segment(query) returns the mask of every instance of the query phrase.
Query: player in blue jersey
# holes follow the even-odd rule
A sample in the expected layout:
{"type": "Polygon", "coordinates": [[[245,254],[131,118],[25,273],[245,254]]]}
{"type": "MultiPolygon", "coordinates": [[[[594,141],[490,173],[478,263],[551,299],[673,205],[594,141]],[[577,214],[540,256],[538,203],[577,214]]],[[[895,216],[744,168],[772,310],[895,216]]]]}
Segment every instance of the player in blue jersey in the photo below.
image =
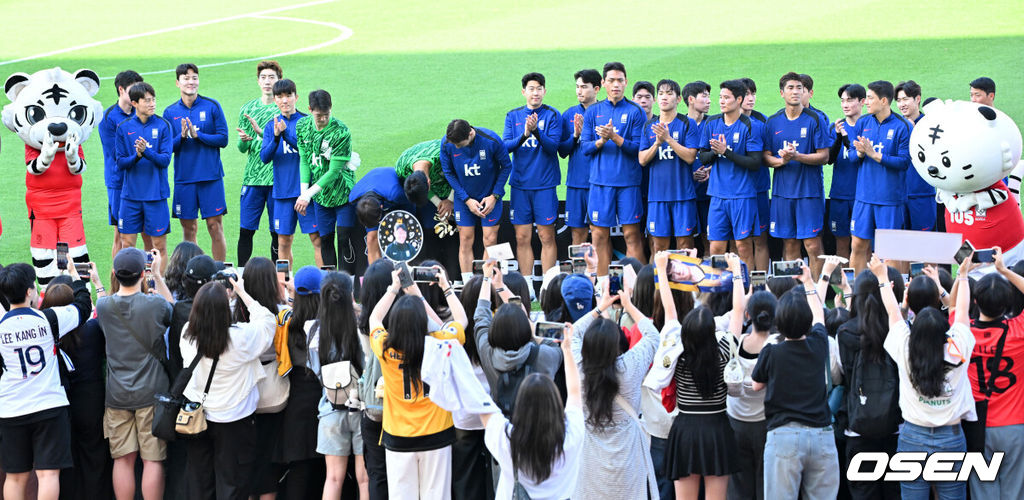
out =
{"type": "Polygon", "coordinates": [[[833,165],[829,198],[828,219],[831,231],[836,240],[836,254],[849,259],[851,250],[850,222],[852,209],[856,194],[858,170],[852,159],[857,155],[852,146],[852,141],[848,138],[847,131],[852,130],[862,115],[866,91],[862,85],[854,83],[841,86],[838,92],[844,117],[838,120],[832,126],[835,133],[829,155],[829,163],[833,165]]]}
{"type": "Polygon", "coordinates": [[[568,158],[566,178],[565,223],[571,230],[573,246],[587,242],[588,232],[588,218],[587,203],[589,194],[590,158],[579,149],[585,111],[597,101],[596,97],[601,87],[601,74],[593,69],[585,69],[575,72],[574,77],[578,104],[566,110],[563,114],[563,138],[559,148],[559,155],[563,158],[568,158]]]}
{"type": "MultiPolygon", "coordinates": [[[[754,261],[751,267],[756,270],[767,270],[770,262],[768,241],[771,212],[771,203],[769,192],[771,185],[771,174],[769,168],[760,168],[757,183],[758,223],[760,234],[754,237],[754,261]]],[[[743,114],[751,118],[754,126],[763,128],[767,118],[764,114],[755,110],[756,100],[756,83],[750,78],[739,78],[746,88],[746,94],[743,100],[742,109],[743,114]]]]}
{"type": "Polygon", "coordinates": [[[855,139],[852,144],[858,155],[853,162],[859,168],[856,199],[851,217],[851,265],[859,272],[865,267],[876,229],[901,229],[903,225],[903,210],[906,197],[906,175],[911,163],[909,150],[910,124],[901,116],[892,112],[891,107],[895,89],[890,81],[876,81],[869,84],[865,101],[869,114],[861,117],[848,135],[855,139]]]}
{"type": "MultiPolygon", "coordinates": [[[[701,137],[703,129],[710,106],[710,85],[702,81],[695,81],[683,86],[682,97],[687,106],[687,116],[696,123],[693,131],[697,139],[701,137]]],[[[692,173],[695,184],[698,224],[703,241],[701,245],[704,255],[709,255],[709,242],[707,238],[708,214],[710,203],[710,198],[707,194],[707,190],[710,168],[703,165],[698,155],[692,165],[692,173]]]]}
{"type": "Polygon", "coordinates": [[[767,119],[762,135],[764,163],[774,170],[772,192],[770,231],[773,237],[784,239],[784,260],[797,260],[801,258],[801,241],[807,253],[812,274],[820,273],[823,262],[818,258],[823,249],[820,236],[825,217],[824,187],[821,166],[827,162],[831,145],[827,131],[823,130],[819,115],[802,106],[802,96],[805,90],[798,74],[790,71],[779,80],[780,93],[786,106],[767,119]]]}
{"type": "Polygon", "coordinates": [[[556,265],[557,255],[554,224],[558,214],[557,186],[561,183],[558,150],[562,137],[562,118],[557,110],[543,103],[546,92],[544,75],[537,73],[528,73],[521,78],[522,94],[526,100],[526,105],[509,111],[506,116],[503,137],[506,148],[512,156],[512,171],[510,179],[510,212],[516,235],[517,247],[516,254],[520,271],[526,279],[532,292],[535,278],[534,265],[534,254],[532,244],[534,223],[541,243],[541,274],[556,265]]]}
{"type": "Polygon", "coordinates": [[[741,259],[745,262],[753,262],[754,257],[752,239],[759,234],[756,194],[756,183],[762,164],[761,152],[763,148],[759,128],[742,111],[742,103],[747,89],[740,80],[728,80],[720,84],[719,102],[722,113],[707,119],[702,131],[699,156],[702,164],[710,167],[710,175],[708,193],[711,197],[708,234],[711,254],[723,254],[727,250],[729,241],[734,241],[741,259]]]}
{"type": "Polygon", "coordinates": [[[167,203],[170,192],[167,173],[173,151],[173,138],[179,133],[163,118],[156,114],[155,90],[149,83],[139,82],[129,87],[129,97],[136,115],[123,121],[117,126],[116,157],[117,167],[124,177],[118,220],[118,227],[122,237],[122,247],[135,247],[138,232],[150,235],[154,249],[166,258],[166,235],[170,230],[170,221],[167,203]]]}
{"type": "Polygon", "coordinates": [[[645,113],[635,102],[625,98],[624,93],[628,82],[624,65],[618,62],[608,62],[603,69],[603,85],[607,98],[588,108],[585,114],[581,138],[581,149],[591,160],[590,189],[588,201],[593,241],[598,254],[598,276],[605,277],[611,258],[610,228],[621,225],[629,256],[641,260],[645,259],[642,238],[642,195],[641,191],[642,173],[638,160],[640,136],[645,122],[645,113]]]}
{"type": "MultiPolygon", "coordinates": [[[[909,169],[906,176],[907,186],[907,194],[904,227],[909,230],[932,231],[935,227],[937,216],[935,194],[935,188],[924,180],[918,173],[916,169],[909,169]]],[[[924,116],[920,111],[921,103],[921,86],[912,80],[898,83],[895,89],[896,104],[902,116],[913,126],[924,116]]]]}
{"type": "Polygon", "coordinates": [[[448,124],[445,137],[442,141],[440,158],[443,172],[455,193],[454,211],[460,239],[459,260],[463,281],[468,281],[472,274],[473,247],[475,239],[475,229],[478,224],[482,227],[484,248],[497,244],[498,226],[502,217],[504,188],[512,170],[512,166],[507,149],[499,136],[492,131],[481,127],[473,127],[466,120],[456,119],[448,124]]]}
{"type": "Polygon", "coordinates": [[[700,232],[696,207],[696,194],[691,165],[695,159],[699,138],[693,131],[699,127],[689,117],[678,113],[678,107],[681,101],[681,89],[678,83],[669,79],[658,81],[657,90],[659,114],[646,123],[643,131],[639,155],[639,163],[649,170],[648,203],[646,225],[652,241],[653,253],[669,249],[671,238],[675,237],[677,249],[694,248],[694,235],[700,232]]]}
{"type": "MultiPolygon", "coordinates": [[[[117,170],[116,161],[116,129],[118,124],[135,114],[128,93],[128,87],[144,80],[136,71],[126,70],[117,74],[114,79],[114,84],[118,98],[117,102],[105,110],[103,117],[97,128],[104,154],[104,178],[107,191],[109,224],[114,227],[114,239],[112,247],[112,258],[121,249],[121,241],[120,234],[117,228],[123,178],[123,174],[117,170]]],[[[143,234],[143,242],[147,251],[152,249],[152,243],[148,235],[143,234]]]]}
{"type": "Polygon", "coordinates": [[[281,113],[267,123],[262,132],[260,159],[263,163],[272,164],[273,182],[271,194],[273,206],[271,226],[278,239],[278,258],[293,262],[293,238],[297,223],[302,233],[308,234],[314,249],[314,255],[317,266],[323,266],[316,214],[312,211],[308,211],[304,214],[299,214],[294,207],[301,192],[300,167],[300,156],[298,151],[296,125],[305,114],[296,110],[297,88],[292,80],[284,79],[276,82],[273,87],[274,101],[281,113]]]}
{"type": "Polygon", "coordinates": [[[634,83],[632,90],[632,100],[643,109],[648,121],[653,117],[653,109],[655,101],[656,90],[654,85],[648,81],[641,80],[634,83]]]}
{"type": "Polygon", "coordinates": [[[994,107],[994,101],[996,89],[995,81],[988,77],[980,77],[970,82],[970,94],[969,92],[970,101],[983,105],[994,107]]]}
{"type": "Polygon", "coordinates": [[[224,261],[226,254],[226,244],[223,231],[222,217],[226,212],[226,205],[223,180],[224,172],[220,157],[220,150],[228,145],[228,124],[218,101],[198,95],[199,81],[198,67],[190,62],[176,66],[176,85],[180,91],[180,99],[164,110],[163,116],[175,128],[174,148],[174,195],[172,205],[173,216],[179,219],[183,230],[183,239],[195,243],[197,239],[197,218],[201,215],[204,219],[211,238],[211,256],[218,261],[224,261]]]}
{"type": "Polygon", "coordinates": [[[799,76],[804,87],[804,91],[802,101],[804,107],[818,114],[822,122],[823,127],[829,130],[829,139],[835,139],[835,132],[832,123],[826,113],[814,107],[810,102],[814,95],[813,88],[814,83],[812,77],[807,74],[800,74],[799,76]]]}
{"type": "Polygon", "coordinates": [[[393,210],[402,210],[416,214],[416,207],[427,205],[429,201],[429,184],[426,175],[420,171],[415,171],[403,181],[393,167],[378,167],[367,172],[353,187],[349,195],[349,200],[355,211],[357,219],[366,230],[366,245],[368,265],[382,258],[378,238],[378,226],[384,215],[393,210]]]}

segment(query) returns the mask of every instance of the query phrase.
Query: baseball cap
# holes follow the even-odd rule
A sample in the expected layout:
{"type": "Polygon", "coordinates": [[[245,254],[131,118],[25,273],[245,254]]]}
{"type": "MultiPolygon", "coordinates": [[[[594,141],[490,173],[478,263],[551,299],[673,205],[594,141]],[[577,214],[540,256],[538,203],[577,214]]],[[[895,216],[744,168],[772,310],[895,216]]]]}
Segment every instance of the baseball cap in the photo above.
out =
{"type": "Polygon", "coordinates": [[[208,255],[199,255],[190,259],[186,265],[185,277],[197,283],[205,283],[209,281],[213,275],[223,268],[222,264],[220,265],[208,255]]]}
{"type": "Polygon", "coordinates": [[[571,274],[564,279],[562,283],[561,290],[566,308],[573,322],[574,322],[593,309],[593,299],[594,289],[593,285],[588,278],[580,274],[571,274]]]}
{"type": "Polygon", "coordinates": [[[304,266],[297,271],[294,276],[294,286],[297,294],[301,295],[320,294],[320,282],[325,272],[314,266],[304,266]]]}
{"type": "Polygon", "coordinates": [[[116,275],[123,277],[135,277],[139,276],[145,271],[146,259],[146,255],[142,250],[132,247],[121,249],[114,258],[113,263],[113,268],[116,275]]]}

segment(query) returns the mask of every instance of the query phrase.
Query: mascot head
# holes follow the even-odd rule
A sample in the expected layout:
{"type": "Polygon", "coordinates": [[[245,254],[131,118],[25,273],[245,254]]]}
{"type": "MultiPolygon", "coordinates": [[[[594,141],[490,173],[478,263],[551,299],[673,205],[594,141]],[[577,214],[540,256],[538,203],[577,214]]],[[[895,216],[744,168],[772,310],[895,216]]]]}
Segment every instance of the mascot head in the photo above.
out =
{"type": "Polygon", "coordinates": [[[23,73],[15,73],[8,78],[5,84],[5,92],[11,103],[3,107],[2,123],[18,135],[25,143],[37,149],[41,148],[46,134],[51,135],[54,142],[62,145],[71,134],[77,135],[79,144],[86,141],[102,115],[103,109],[99,101],[92,98],[99,90],[100,80],[96,73],[87,69],[78,70],[74,75],[57,68],[42,70],[30,75],[23,73]]]}
{"type": "Polygon", "coordinates": [[[991,107],[966,101],[934,100],[923,107],[924,117],[915,125],[910,138],[910,152],[914,166],[922,178],[938,189],[951,193],[970,193],[987,188],[1009,174],[1020,159],[1022,151],[1022,137],[1019,129],[1012,119],[1004,113],[991,107]]]}

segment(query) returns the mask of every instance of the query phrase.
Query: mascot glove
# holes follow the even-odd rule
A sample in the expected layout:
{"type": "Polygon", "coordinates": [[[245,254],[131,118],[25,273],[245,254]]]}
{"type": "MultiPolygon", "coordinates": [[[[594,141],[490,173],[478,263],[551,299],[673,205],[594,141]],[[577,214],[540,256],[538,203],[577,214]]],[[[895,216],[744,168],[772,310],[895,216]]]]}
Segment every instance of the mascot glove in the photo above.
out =
{"type": "Polygon", "coordinates": [[[46,133],[41,147],[39,158],[39,162],[43,163],[42,167],[48,167],[54,158],[59,146],[53,139],[52,135],[46,133]]]}
{"type": "Polygon", "coordinates": [[[78,154],[79,138],[76,134],[73,133],[68,136],[64,149],[67,161],[69,165],[76,165],[80,159],[78,154]]]}

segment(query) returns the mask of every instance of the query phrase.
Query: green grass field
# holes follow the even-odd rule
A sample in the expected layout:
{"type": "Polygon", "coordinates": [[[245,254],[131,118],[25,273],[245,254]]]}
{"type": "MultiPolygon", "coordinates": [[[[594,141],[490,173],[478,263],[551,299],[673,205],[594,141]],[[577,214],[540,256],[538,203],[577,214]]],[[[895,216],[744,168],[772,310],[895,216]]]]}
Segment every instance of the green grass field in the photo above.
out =
{"type": "MultiPolygon", "coordinates": [[[[998,82],[996,105],[1024,126],[1024,86],[1019,74],[1024,58],[1024,4],[1018,0],[997,0],[981,8],[950,0],[926,2],[819,2],[811,6],[744,0],[684,9],[677,1],[643,2],[644,10],[622,2],[590,1],[491,3],[442,1],[418,2],[271,1],[150,3],[140,7],[107,0],[82,3],[63,0],[47,2],[45,8],[27,0],[2,0],[6,42],[0,48],[0,77],[57,66],[70,71],[89,67],[105,78],[98,98],[106,108],[116,100],[111,77],[123,69],[158,73],[144,76],[157,90],[158,111],[179,99],[172,70],[178,63],[215,64],[278,54],[286,77],[296,81],[301,95],[320,87],[333,93],[335,114],[352,129],[354,149],[363,157],[362,170],[392,164],[400,152],[413,143],[441,136],[448,121],[457,116],[500,132],[506,111],[523,103],[518,79],[528,71],[542,71],[549,81],[546,103],[562,110],[576,103],[572,72],[614,60],[625,62],[630,81],[672,78],[682,83],[702,79],[715,85],[725,79],[748,75],[760,84],[757,108],[768,115],[783,105],[774,83],[789,70],[812,74],[817,94],[812,103],[834,118],[841,115],[835,91],[841,83],[915,79],[928,97],[967,99],[969,81],[984,74],[998,82]]],[[[22,140],[3,127],[0,165],[7,177],[0,203],[5,232],[0,240],[0,263],[27,261],[29,228],[24,205],[24,169],[22,140]]],[[[96,134],[84,145],[88,164],[83,195],[87,237],[92,256],[104,271],[110,269],[109,246],[114,229],[107,225],[100,140],[96,134]]],[[[259,95],[253,61],[202,68],[200,93],[219,100],[232,123],[242,103],[259,95]]],[[[231,145],[222,152],[229,212],[225,219],[229,260],[234,260],[243,155],[233,147],[237,137],[232,124],[231,145]]],[[[313,262],[311,248],[297,237],[296,256],[300,264],[313,262]]],[[[266,230],[257,235],[256,255],[269,251],[266,230]]],[[[181,228],[173,220],[169,248],[180,242],[181,228]]],[[[209,239],[200,228],[200,245],[209,249],[209,239]]]]}

